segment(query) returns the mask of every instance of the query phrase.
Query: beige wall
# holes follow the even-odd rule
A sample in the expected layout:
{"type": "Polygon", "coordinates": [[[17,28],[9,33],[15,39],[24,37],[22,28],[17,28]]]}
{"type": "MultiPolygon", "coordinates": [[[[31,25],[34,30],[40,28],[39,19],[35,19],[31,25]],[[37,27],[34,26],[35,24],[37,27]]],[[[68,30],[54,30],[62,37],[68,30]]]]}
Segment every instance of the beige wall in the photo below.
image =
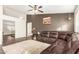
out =
{"type": "Polygon", "coordinates": [[[4,7],[3,9],[4,13],[2,14],[7,15],[4,17],[8,20],[16,21],[15,22],[15,37],[18,38],[22,37],[26,37],[26,21],[27,17],[26,19],[26,14],[16,10],[10,8],[6,8],[4,7]]]}
{"type": "Polygon", "coordinates": [[[2,23],[2,22],[3,10],[3,6],[0,5],[0,44],[1,46],[3,40],[2,31],[3,33],[2,26],[3,28],[2,23]]]}
{"type": "Polygon", "coordinates": [[[4,19],[7,20],[16,22],[15,23],[15,38],[26,37],[26,20],[14,17],[10,16],[4,15],[4,19]]]}
{"type": "Polygon", "coordinates": [[[75,32],[79,32],[79,6],[76,6],[76,8],[74,14],[74,27],[75,25],[74,30],[75,32]]]}

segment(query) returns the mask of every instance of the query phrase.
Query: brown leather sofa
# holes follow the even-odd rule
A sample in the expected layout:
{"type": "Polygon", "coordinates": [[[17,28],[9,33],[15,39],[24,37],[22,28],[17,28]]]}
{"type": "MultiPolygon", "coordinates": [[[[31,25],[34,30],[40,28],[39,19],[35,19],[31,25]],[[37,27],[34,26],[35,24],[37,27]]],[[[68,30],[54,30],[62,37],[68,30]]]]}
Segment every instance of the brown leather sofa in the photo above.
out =
{"type": "Polygon", "coordinates": [[[76,33],[72,32],[58,31],[43,31],[39,34],[41,35],[38,35],[37,40],[43,42],[50,44],[52,45],[50,46],[40,53],[45,54],[71,54],[78,53],[79,51],[79,43],[78,39],[76,35],[76,33]],[[78,52],[77,53],[77,51],[78,51],[78,52]]]}

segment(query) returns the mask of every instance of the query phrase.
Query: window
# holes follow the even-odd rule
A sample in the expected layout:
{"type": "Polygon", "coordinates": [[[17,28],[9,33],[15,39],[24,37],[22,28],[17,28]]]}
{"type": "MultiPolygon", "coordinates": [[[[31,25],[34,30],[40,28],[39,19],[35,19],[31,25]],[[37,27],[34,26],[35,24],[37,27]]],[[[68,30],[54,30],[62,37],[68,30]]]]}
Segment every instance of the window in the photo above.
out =
{"type": "Polygon", "coordinates": [[[33,35],[32,34],[32,22],[28,22],[30,23],[27,23],[27,36],[33,35]]]}

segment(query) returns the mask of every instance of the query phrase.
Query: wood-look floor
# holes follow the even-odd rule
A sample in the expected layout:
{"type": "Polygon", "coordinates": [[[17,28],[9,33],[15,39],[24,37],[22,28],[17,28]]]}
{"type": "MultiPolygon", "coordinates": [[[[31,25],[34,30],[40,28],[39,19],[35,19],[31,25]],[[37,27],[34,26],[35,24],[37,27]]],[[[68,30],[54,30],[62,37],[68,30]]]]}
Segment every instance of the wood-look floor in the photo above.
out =
{"type": "MultiPolygon", "coordinates": [[[[15,43],[11,43],[14,44],[18,42],[22,42],[20,41],[28,40],[24,37],[22,38],[17,38],[15,43]]],[[[5,54],[5,52],[3,50],[1,44],[0,46],[0,54],[5,54]]],[[[2,45],[5,46],[7,45],[2,45]]],[[[9,43],[9,45],[10,45],[10,44],[9,43]]]]}
{"type": "Polygon", "coordinates": [[[5,54],[5,53],[2,48],[2,46],[0,46],[0,54],[5,54]]]}

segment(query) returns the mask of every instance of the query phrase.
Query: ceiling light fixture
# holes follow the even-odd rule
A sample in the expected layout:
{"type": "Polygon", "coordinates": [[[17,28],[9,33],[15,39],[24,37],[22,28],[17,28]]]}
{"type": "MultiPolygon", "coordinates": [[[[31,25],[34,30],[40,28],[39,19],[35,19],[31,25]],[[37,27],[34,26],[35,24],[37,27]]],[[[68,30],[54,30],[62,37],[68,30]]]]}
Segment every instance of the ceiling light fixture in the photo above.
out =
{"type": "Polygon", "coordinates": [[[43,11],[39,9],[43,8],[41,7],[43,6],[33,5],[34,6],[29,5],[27,5],[33,9],[27,10],[35,14],[39,13],[37,12],[43,13],[43,11]]]}
{"type": "Polygon", "coordinates": [[[71,15],[69,12],[68,16],[68,20],[71,21],[72,20],[71,15]]]}

